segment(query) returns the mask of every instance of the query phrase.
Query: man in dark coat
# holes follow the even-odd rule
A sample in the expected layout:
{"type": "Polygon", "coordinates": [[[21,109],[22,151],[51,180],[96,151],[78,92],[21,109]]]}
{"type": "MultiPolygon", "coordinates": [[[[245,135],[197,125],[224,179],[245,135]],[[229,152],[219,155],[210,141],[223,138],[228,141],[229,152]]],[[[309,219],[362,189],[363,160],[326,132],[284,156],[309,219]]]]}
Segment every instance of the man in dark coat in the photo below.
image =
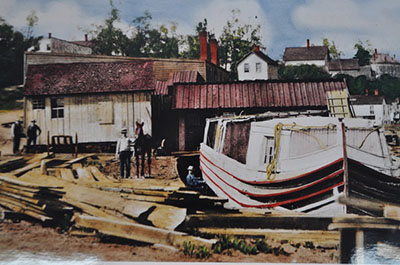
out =
{"type": "Polygon", "coordinates": [[[12,125],[11,128],[11,133],[13,140],[13,153],[16,154],[19,152],[19,149],[21,137],[25,136],[24,135],[22,126],[21,121],[17,119],[12,125]]]}
{"type": "Polygon", "coordinates": [[[37,137],[41,134],[41,130],[39,126],[36,124],[36,120],[32,120],[30,125],[28,126],[27,131],[27,135],[28,139],[27,142],[27,151],[29,152],[35,149],[37,137]]]}

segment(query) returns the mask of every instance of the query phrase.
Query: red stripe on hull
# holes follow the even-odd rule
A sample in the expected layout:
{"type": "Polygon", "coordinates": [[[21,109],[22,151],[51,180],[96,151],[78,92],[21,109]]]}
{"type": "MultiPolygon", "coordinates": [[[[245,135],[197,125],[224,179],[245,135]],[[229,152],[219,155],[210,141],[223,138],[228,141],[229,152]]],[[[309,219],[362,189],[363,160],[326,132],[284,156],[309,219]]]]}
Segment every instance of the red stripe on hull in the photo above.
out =
{"type": "Polygon", "coordinates": [[[245,180],[236,176],[222,168],[218,166],[211,161],[202,153],[200,153],[200,162],[202,158],[203,158],[211,164],[221,170],[225,173],[238,180],[245,183],[250,184],[262,184],[277,183],[289,181],[300,178],[315,173],[335,164],[343,161],[343,157],[330,163],[324,166],[309,172],[300,175],[285,179],[281,180],[274,180],[268,181],[270,180],[262,181],[251,181],[245,180]]]}
{"type": "Polygon", "coordinates": [[[208,179],[226,195],[230,199],[238,204],[243,207],[256,208],[271,208],[300,201],[303,200],[313,197],[328,191],[340,186],[344,184],[344,182],[343,181],[339,183],[317,192],[313,193],[297,198],[285,201],[273,203],[269,203],[257,205],[253,204],[248,204],[240,202],[233,197],[216,183],[215,183],[213,179],[208,176],[202,169],[202,171],[206,177],[208,179]]]}
{"type": "MultiPolygon", "coordinates": [[[[326,180],[334,177],[344,172],[344,170],[342,169],[331,174],[311,183],[305,185],[301,187],[295,188],[293,190],[289,190],[284,192],[275,193],[267,194],[257,194],[244,191],[230,184],[216,173],[208,166],[202,161],[201,161],[204,166],[208,168],[214,175],[228,186],[234,189],[243,194],[254,197],[268,197],[279,196],[284,195],[302,190],[320,183],[326,180]]],[[[309,174],[304,174],[307,175],[309,174]]]]}

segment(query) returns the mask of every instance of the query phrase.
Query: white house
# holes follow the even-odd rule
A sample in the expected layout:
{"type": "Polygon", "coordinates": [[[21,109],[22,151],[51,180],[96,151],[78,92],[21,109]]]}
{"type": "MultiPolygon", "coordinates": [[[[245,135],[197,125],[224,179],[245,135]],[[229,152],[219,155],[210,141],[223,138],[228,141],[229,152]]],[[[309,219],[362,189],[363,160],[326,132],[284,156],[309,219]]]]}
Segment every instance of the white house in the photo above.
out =
{"type": "Polygon", "coordinates": [[[329,49],[325,46],[311,46],[309,41],[307,38],[307,47],[290,47],[286,48],[283,56],[283,60],[286,65],[291,65],[295,66],[307,64],[305,65],[314,65],[325,68],[327,71],[328,62],[330,58],[329,55],[329,49]]]}
{"type": "Polygon", "coordinates": [[[262,52],[258,46],[256,46],[254,51],[250,52],[239,61],[237,69],[238,71],[238,78],[240,81],[245,80],[261,80],[278,79],[278,63],[262,52]]]}
{"type": "MultiPolygon", "coordinates": [[[[37,52],[50,53],[54,53],[77,54],[92,54],[92,47],[91,49],[92,44],[88,40],[87,34],[85,34],[85,41],[68,41],[52,37],[52,33],[49,33],[47,38],[44,38],[39,41],[39,49],[37,52]]],[[[28,51],[33,51],[35,47],[31,47],[28,51]]]]}
{"type": "Polygon", "coordinates": [[[387,124],[391,122],[391,116],[394,116],[390,112],[391,106],[387,104],[385,99],[383,96],[375,95],[351,95],[350,98],[350,102],[354,111],[356,117],[361,118],[374,120],[378,123],[387,124]]]}
{"type": "Polygon", "coordinates": [[[371,69],[375,75],[374,77],[377,78],[382,75],[386,74],[390,75],[394,77],[400,78],[400,63],[395,59],[397,58],[393,57],[386,53],[378,53],[377,49],[375,49],[375,51],[370,60],[370,65],[371,69]]]}

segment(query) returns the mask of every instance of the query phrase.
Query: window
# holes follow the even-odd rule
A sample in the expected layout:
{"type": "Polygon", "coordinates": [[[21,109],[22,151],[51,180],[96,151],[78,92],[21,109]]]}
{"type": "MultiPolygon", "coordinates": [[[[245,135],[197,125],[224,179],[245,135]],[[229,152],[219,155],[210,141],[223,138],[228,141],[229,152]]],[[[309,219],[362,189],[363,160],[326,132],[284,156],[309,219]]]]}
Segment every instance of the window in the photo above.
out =
{"type": "Polygon", "coordinates": [[[274,157],[274,149],[275,145],[274,141],[274,137],[265,136],[264,140],[265,146],[264,158],[263,159],[263,164],[270,164],[272,161],[274,157]]]}
{"type": "Polygon", "coordinates": [[[249,65],[250,64],[246,63],[244,65],[244,72],[249,72],[249,65]]]}
{"type": "Polygon", "coordinates": [[[370,105],[370,113],[371,115],[374,114],[374,106],[372,105],[370,105]]]}
{"type": "Polygon", "coordinates": [[[261,73],[261,63],[256,63],[256,71],[257,73],[261,73]]]}
{"type": "Polygon", "coordinates": [[[43,98],[34,98],[33,97],[32,102],[33,109],[45,109],[45,99],[43,98]]]}
{"type": "Polygon", "coordinates": [[[51,118],[64,118],[64,98],[52,98],[51,101],[51,118]]]}

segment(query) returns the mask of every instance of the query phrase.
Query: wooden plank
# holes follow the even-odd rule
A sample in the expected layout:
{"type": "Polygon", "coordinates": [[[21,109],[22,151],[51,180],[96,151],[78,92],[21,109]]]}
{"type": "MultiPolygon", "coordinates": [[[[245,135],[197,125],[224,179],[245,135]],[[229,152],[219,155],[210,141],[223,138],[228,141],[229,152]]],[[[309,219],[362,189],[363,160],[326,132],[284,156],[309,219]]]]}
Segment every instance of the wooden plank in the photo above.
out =
{"type": "Polygon", "coordinates": [[[72,169],[75,170],[79,168],[82,168],[82,164],[80,163],[73,163],[72,165],[72,169]]]}
{"type": "Polygon", "coordinates": [[[25,187],[36,188],[45,188],[60,189],[64,187],[62,186],[58,186],[49,184],[45,182],[41,183],[31,182],[27,182],[21,179],[22,177],[21,178],[17,178],[14,176],[10,174],[0,174],[0,180],[13,184],[18,185],[25,187]]]}
{"type": "Polygon", "coordinates": [[[254,229],[232,228],[199,228],[199,232],[208,234],[219,235],[247,236],[254,237],[262,237],[267,238],[271,240],[279,242],[283,240],[287,240],[290,242],[295,244],[300,243],[304,243],[308,241],[312,242],[317,246],[333,248],[338,246],[340,241],[340,233],[337,231],[332,231],[296,230],[274,229],[254,229]]]}
{"type": "Polygon", "coordinates": [[[24,157],[14,157],[6,160],[0,161],[0,169],[4,168],[2,167],[7,167],[13,164],[18,164],[24,161],[25,161],[24,157]]]}
{"type": "Polygon", "coordinates": [[[88,168],[76,168],[76,172],[78,177],[78,180],[81,181],[91,182],[96,181],[93,177],[93,176],[88,168]]]}
{"type": "Polygon", "coordinates": [[[37,167],[40,167],[41,163],[41,161],[38,161],[31,163],[24,167],[11,171],[10,173],[16,176],[20,176],[25,173],[37,167]]]}
{"type": "Polygon", "coordinates": [[[177,227],[185,220],[187,211],[185,208],[181,208],[164,206],[163,208],[157,207],[155,208],[148,217],[147,219],[152,222],[154,226],[161,228],[163,228],[169,230],[173,230],[177,227]]]}
{"type": "Polygon", "coordinates": [[[85,154],[87,155],[83,155],[76,158],[68,161],[63,164],[67,164],[71,165],[77,163],[82,162],[88,158],[97,155],[95,154],[85,154]]]}
{"type": "Polygon", "coordinates": [[[72,170],[68,168],[60,168],[61,179],[68,181],[76,181],[76,179],[75,178],[72,170]]]}
{"type": "Polygon", "coordinates": [[[170,245],[179,247],[183,245],[183,242],[190,242],[197,246],[207,246],[210,250],[212,246],[217,240],[210,240],[192,236],[184,233],[138,224],[111,220],[104,218],[79,215],[77,214],[75,220],[75,227],[90,228],[98,230],[101,233],[118,237],[125,238],[148,243],[170,245]]]}
{"type": "Polygon", "coordinates": [[[100,171],[96,166],[89,166],[88,169],[90,172],[94,177],[97,181],[104,182],[110,182],[111,180],[109,179],[102,173],[100,171]]]}

